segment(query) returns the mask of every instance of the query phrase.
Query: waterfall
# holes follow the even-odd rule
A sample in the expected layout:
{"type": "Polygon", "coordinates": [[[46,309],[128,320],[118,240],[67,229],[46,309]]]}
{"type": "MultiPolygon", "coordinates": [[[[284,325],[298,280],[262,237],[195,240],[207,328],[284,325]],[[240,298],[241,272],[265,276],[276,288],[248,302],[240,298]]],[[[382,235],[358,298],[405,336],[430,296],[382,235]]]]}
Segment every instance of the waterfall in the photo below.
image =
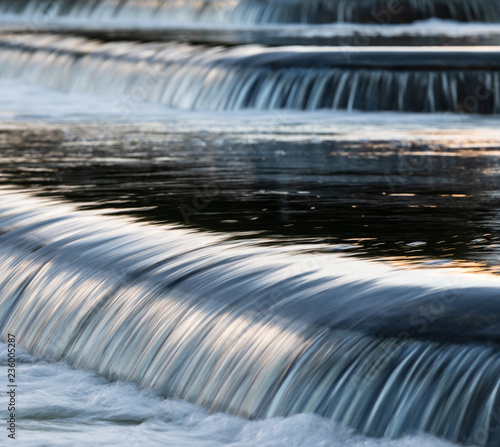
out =
{"type": "Polygon", "coordinates": [[[301,412],[313,412],[376,436],[395,436],[414,431],[424,431],[457,442],[496,446],[500,440],[497,409],[500,402],[500,351],[494,341],[499,341],[498,285],[489,276],[454,274],[439,279],[418,271],[396,274],[386,265],[328,255],[290,255],[290,249],[254,248],[210,235],[172,228],[157,228],[89,211],[76,211],[72,206],[4,190],[0,191],[0,289],[0,332],[4,340],[8,333],[15,333],[19,343],[39,357],[56,360],[63,359],[76,367],[93,369],[110,378],[126,379],[170,397],[175,396],[211,409],[253,418],[292,415],[301,412]]]}
{"type": "MultiPolygon", "coordinates": [[[[406,435],[484,447],[500,446],[500,311],[498,267],[498,146],[495,118],[459,114],[500,114],[500,46],[473,46],[499,40],[500,0],[0,0],[0,76],[4,98],[1,146],[5,149],[0,195],[0,339],[13,345],[0,362],[12,372],[9,403],[19,395],[7,429],[26,433],[50,426],[49,435],[34,435],[36,443],[72,426],[65,414],[25,392],[27,382],[53,399],[30,364],[88,370],[107,387],[120,380],[142,395],[200,407],[204,411],[268,423],[271,418],[316,418],[333,427],[338,423],[359,446],[361,435],[381,438],[385,446],[406,435]],[[356,112],[441,113],[434,116],[356,112]],[[23,364],[24,349],[37,360],[23,364]],[[22,402],[35,402],[31,416],[22,402]]],[[[72,441],[91,426],[105,429],[110,439],[109,408],[96,419],[77,407],[72,441]]],[[[124,414],[112,421],[118,429],[151,421],[146,417],[124,414]]],[[[186,420],[160,420],[166,438],[186,420]]],[[[168,440],[174,446],[186,434],[190,427],[168,440]]]]}
{"type": "Polygon", "coordinates": [[[152,20],[160,23],[166,21],[180,21],[190,22],[258,24],[281,23],[306,23],[315,24],[339,22],[351,22],[385,24],[396,23],[406,23],[435,17],[463,21],[500,22],[500,2],[496,0],[400,0],[395,2],[391,0],[235,0],[231,1],[219,0],[125,0],[119,1],[109,0],[3,0],[0,3],[0,12],[8,14],[18,14],[28,17],[66,18],[88,20],[152,20]]]}
{"type": "Polygon", "coordinates": [[[116,42],[103,43],[78,37],[63,37],[56,35],[0,36],[0,77],[16,78],[65,91],[112,95],[127,95],[162,104],[172,108],[201,110],[280,109],[314,110],[318,109],[421,112],[500,113],[500,53],[496,47],[479,52],[458,49],[449,51],[401,49],[397,50],[357,51],[331,47],[301,49],[297,47],[269,48],[252,45],[231,48],[198,46],[183,44],[116,42]]]}

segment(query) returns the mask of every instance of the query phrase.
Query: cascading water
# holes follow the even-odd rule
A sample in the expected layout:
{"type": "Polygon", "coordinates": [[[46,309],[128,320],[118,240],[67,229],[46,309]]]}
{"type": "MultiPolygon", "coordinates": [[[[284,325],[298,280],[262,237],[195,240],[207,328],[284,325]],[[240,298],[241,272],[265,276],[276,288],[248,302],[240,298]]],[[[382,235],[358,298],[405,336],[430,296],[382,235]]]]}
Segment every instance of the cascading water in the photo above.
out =
{"type": "Polygon", "coordinates": [[[74,211],[70,206],[2,190],[0,197],[0,242],[1,272],[0,329],[3,337],[14,332],[33,354],[55,360],[64,359],[74,366],[93,369],[110,378],[123,378],[160,391],[162,395],[180,397],[208,408],[254,418],[313,412],[376,436],[397,436],[410,431],[425,431],[454,441],[491,446],[498,446],[497,409],[500,402],[500,352],[493,342],[500,336],[496,295],[495,278],[452,273],[439,280],[425,273],[412,272],[396,276],[388,266],[330,256],[292,255],[289,250],[246,247],[221,238],[172,228],[163,230],[89,212],[74,211]],[[423,307],[441,308],[427,321],[418,311],[423,307]]]}
{"type": "MultiPolygon", "coordinates": [[[[500,338],[498,190],[500,149],[496,114],[500,113],[500,50],[499,41],[500,0],[8,0],[0,0],[0,148],[0,335],[2,342],[15,337],[19,350],[16,361],[19,396],[17,436],[27,446],[133,445],[133,441],[120,442],[112,433],[139,431],[140,444],[207,447],[372,446],[411,446],[466,445],[492,447],[500,445],[500,338]],[[270,442],[263,441],[262,429],[246,444],[234,426],[267,424],[272,434],[270,442]],[[192,428],[201,410],[219,435],[217,443],[192,428]],[[101,384],[90,404],[91,416],[76,401],[87,395],[88,374],[101,384]],[[117,398],[102,397],[115,386],[126,393],[124,411],[115,409],[117,398]],[[329,426],[326,437],[314,443],[307,437],[320,422],[329,426]],[[289,425],[306,420],[312,427],[296,429],[303,441],[289,440],[289,425]],[[64,404],[54,386],[69,389],[74,401],[64,404]],[[147,395],[152,398],[150,412],[134,411],[147,395]],[[184,417],[181,421],[157,407],[177,407],[184,417]],[[98,427],[105,436],[77,436],[98,427]]],[[[7,366],[4,344],[0,344],[0,366],[7,366]]]]}
{"type": "Polygon", "coordinates": [[[259,24],[280,23],[315,23],[354,22],[383,24],[394,23],[406,23],[429,18],[439,18],[463,21],[500,22],[500,2],[496,0],[401,0],[396,2],[387,0],[236,0],[232,1],[214,0],[187,1],[183,0],[158,0],[154,1],[128,0],[118,2],[111,0],[44,0],[18,0],[14,2],[7,0],[1,0],[0,5],[0,12],[35,17],[42,15],[49,17],[94,20],[126,20],[181,21],[190,22],[259,24]]]}
{"type": "Polygon", "coordinates": [[[201,110],[278,109],[316,110],[321,109],[383,111],[500,113],[500,51],[496,47],[483,52],[456,50],[445,53],[433,50],[348,51],[344,49],[328,48],[302,50],[294,47],[275,49],[253,46],[232,48],[195,46],[184,44],[101,43],[90,40],[53,35],[37,36],[16,36],[0,37],[0,77],[17,78],[70,92],[85,92],[98,94],[134,96],[176,108],[201,110]]]}

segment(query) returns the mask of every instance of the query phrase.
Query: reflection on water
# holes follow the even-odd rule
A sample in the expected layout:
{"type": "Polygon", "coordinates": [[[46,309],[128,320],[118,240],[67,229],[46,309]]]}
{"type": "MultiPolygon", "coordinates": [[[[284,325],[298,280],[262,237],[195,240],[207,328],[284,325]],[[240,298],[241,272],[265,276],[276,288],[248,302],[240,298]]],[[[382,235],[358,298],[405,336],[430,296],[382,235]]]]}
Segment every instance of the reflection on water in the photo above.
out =
{"type": "Polygon", "coordinates": [[[270,243],[285,244],[310,243],[313,250],[339,251],[359,256],[417,263],[421,266],[454,266],[457,262],[470,267],[486,266],[495,272],[499,267],[498,253],[500,245],[497,223],[500,201],[497,193],[499,148],[484,141],[441,142],[343,141],[325,136],[319,141],[306,136],[290,143],[285,135],[260,135],[256,138],[204,133],[157,133],[145,138],[143,133],[116,129],[103,141],[93,141],[76,128],[52,126],[42,130],[28,130],[20,136],[14,131],[4,131],[2,140],[1,181],[45,194],[85,203],[85,207],[111,209],[152,222],[185,225],[211,231],[223,232],[237,238],[264,236],[270,243]]]}

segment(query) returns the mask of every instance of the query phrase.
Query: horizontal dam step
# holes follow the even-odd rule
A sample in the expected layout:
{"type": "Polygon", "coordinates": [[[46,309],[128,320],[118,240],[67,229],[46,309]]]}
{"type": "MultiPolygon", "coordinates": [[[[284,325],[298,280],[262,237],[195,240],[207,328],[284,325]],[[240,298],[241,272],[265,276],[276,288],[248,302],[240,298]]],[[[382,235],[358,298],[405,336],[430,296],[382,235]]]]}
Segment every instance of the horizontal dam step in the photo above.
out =
{"type": "Polygon", "coordinates": [[[288,46],[301,45],[324,46],[352,46],[359,50],[368,46],[500,46],[500,30],[494,25],[466,26],[462,24],[446,25],[435,23],[424,28],[415,26],[396,26],[388,28],[377,25],[352,25],[346,26],[304,25],[228,25],[221,29],[215,28],[209,24],[191,24],[185,27],[175,23],[168,25],[154,25],[138,22],[133,24],[125,23],[119,26],[114,22],[93,23],[67,23],[28,25],[22,19],[0,21],[2,32],[25,34],[48,33],[66,35],[78,35],[105,41],[130,40],[132,35],[135,41],[150,42],[185,42],[195,44],[222,45],[228,46],[257,44],[271,46],[288,46]]]}
{"type": "Polygon", "coordinates": [[[315,110],[320,109],[382,111],[500,113],[500,47],[487,47],[480,51],[460,47],[443,49],[387,48],[356,49],[332,47],[292,47],[268,48],[259,46],[209,47],[181,44],[118,42],[105,43],[79,37],[63,37],[59,35],[2,35],[0,39],[0,77],[20,79],[65,91],[113,95],[129,95],[175,108],[200,110],[285,109],[315,110]]]}
{"type": "Polygon", "coordinates": [[[267,248],[225,241],[221,236],[168,227],[158,228],[90,211],[77,211],[73,206],[4,189],[0,193],[0,335],[5,341],[8,333],[16,334],[17,343],[41,358],[66,361],[73,366],[97,371],[107,377],[133,381],[168,397],[178,397],[213,411],[222,411],[254,419],[313,412],[355,428],[368,435],[395,437],[414,431],[425,432],[457,442],[493,447],[500,441],[494,418],[500,401],[500,323],[499,280],[497,276],[407,271],[379,263],[352,260],[335,255],[300,255],[295,248],[267,248]]]}
{"type": "Polygon", "coordinates": [[[196,63],[224,63],[228,65],[270,68],[311,68],[362,68],[417,69],[464,69],[500,69],[500,46],[484,46],[480,48],[456,47],[365,47],[361,46],[323,47],[305,47],[295,46],[275,48],[256,45],[247,45],[235,48],[222,46],[215,49],[198,45],[189,46],[185,44],[142,43],[133,41],[115,42],[98,41],[79,37],[49,34],[13,34],[0,34],[0,48],[61,54],[69,54],[79,57],[90,55],[103,58],[110,57],[134,61],[148,61],[155,62],[157,58],[171,59],[176,48],[179,56],[187,56],[190,52],[201,56],[196,63]],[[207,57],[203,58],[205,50],[207,57]]]}

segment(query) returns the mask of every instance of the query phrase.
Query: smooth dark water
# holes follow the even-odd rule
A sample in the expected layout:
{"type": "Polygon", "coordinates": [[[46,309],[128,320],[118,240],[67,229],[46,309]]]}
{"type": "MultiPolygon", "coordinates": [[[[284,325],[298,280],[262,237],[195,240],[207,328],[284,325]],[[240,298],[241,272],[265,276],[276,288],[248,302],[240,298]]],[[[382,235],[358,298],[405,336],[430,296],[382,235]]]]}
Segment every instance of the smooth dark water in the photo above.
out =
{"type": "Polygon", "coordinates": [[[106,143],[91,140],[79,141],[79,130],[65,127],[63,131],[31,133],[16,141],[14,132],[4,133],[0,169],[2,183],[34,191],[38,194],[64,198],[92,208],[111,209],[157,224],[167,223],[224,233],[237,238],[265,237],[268,243],[284,244],[315,243],[319,250],[333,250],[370,258],[400,258],[409,262],[456,261],[476,267],[475,262],[493,270],[497,270],[499,241],[497,222],[500,200],[496,192],[499,184],[499,146],[482,147],[480,141],[463,147],[449,147],[444,143],[427,142],[399,144],[393,141],[339,141],[323,136],[321,141],[287,141],[287,135],[274,136],[263,134],[255,141],[222,134],[158,133],[148,140],[139,135],[117,129],[106,143]]]}

